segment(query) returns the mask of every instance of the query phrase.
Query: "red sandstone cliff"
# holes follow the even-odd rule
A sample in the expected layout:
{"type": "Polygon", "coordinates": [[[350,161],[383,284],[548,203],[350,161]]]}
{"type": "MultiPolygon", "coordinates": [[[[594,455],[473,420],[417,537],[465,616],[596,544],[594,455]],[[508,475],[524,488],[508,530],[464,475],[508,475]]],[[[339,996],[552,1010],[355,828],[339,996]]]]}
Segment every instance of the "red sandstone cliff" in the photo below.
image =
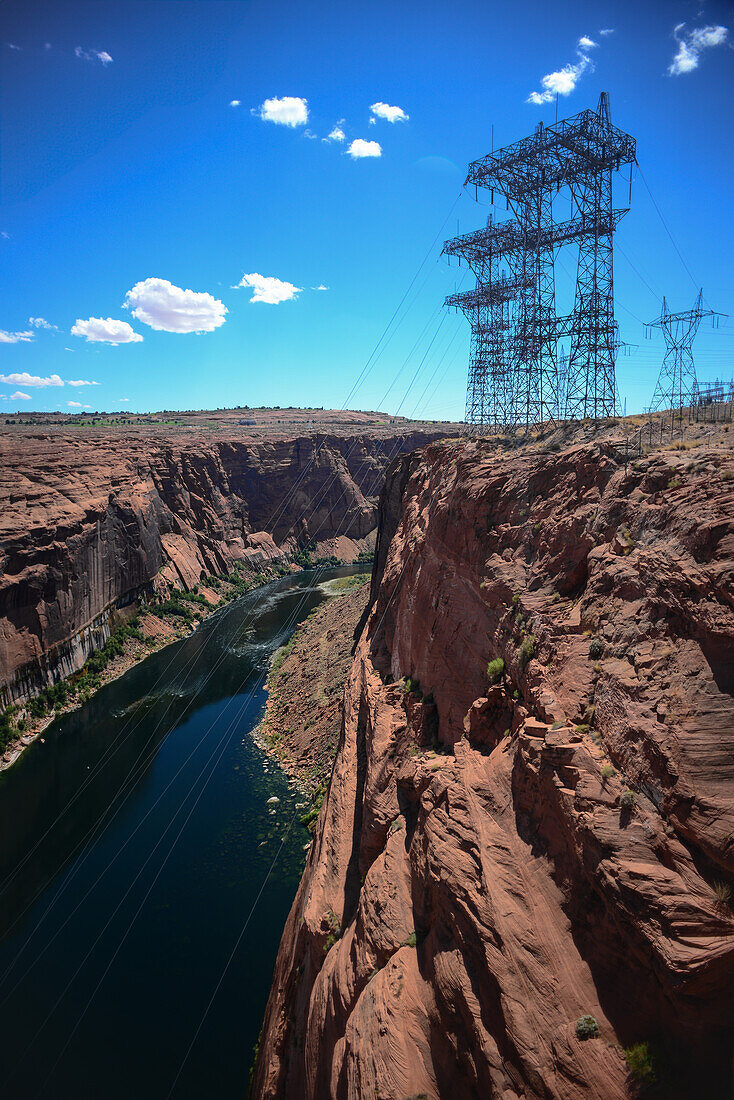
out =
{"type": "Polygon", "coordinates": [[[7,430],[0,434],[0,706],[74,670],[108,635],[114,605],[131,600],[159,577],[189,587],[205,573],[227,572],[238,559],[262,560],[281,556],[281,548],[315,539],[322,554],[354,555],[376,527],[378,497],[385,468],[394,456],[446,433],[446,426],[416,430],[412,426],[353,428],[347,423],[342,433],[291,435],[248,429],[249,437],[233,429],[169,431],[89,429],[88,438],[79,438],[79,430],[7,430]]]}
{"type": "Polygon", "coordinates": [[[578,445],[558,454],[497,451],[490,442],[434,444],[395,464],[384,493],[370,608],[345,691],[342,731],[330,788],[280,947],[254,1078],[254,1097],[404,1100],[409,1097],[610,1100],[637,1095],[621,1047],[647,1040],[667,1050],[654,1095],[667,1097],[729,1096],[734,1015],[734,919],[725,895],[734,878],[734,463],[731,451],[658,452],[626,468],[607,444],[578,445]],[[598,1021],[599,1037],[580,1042],[574,1022],[588,1012],[598,1021]],[[490,687],[486,665],[501,656],[505,673],[490,687]],[[420,691],[405,693],[404,676],[420,680],[420,691]]]}

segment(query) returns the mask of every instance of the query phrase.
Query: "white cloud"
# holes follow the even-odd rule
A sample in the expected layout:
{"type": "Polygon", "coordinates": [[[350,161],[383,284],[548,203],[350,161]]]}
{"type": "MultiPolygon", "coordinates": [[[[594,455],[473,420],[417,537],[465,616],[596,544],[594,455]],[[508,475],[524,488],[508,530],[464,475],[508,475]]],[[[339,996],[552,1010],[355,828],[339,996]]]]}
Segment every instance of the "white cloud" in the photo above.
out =
{"type": "Polygon", "coordinates": [[[293,299],[300,293],[302,289],[286,281],[273,277],[264,276],[257,273],[243,274],[238,287],[252,288],[253,292],[249,302],[262,302],[270,304],[276,304],[293,299]]]}
{"type": "Polygon", "coordinates": [[[583,50],[597,47],[598,44],[591,39],[587,36],[582,36],[578,41],[578,47],[583,50]]]}
{"type": "Polygon", "coordinates": [[[530,94],[526,101],[535,105],[540,105],[553,101],[557,95],[566,97],[572,93],[581,77],[587,71],[593,71],[594,65],[591,59],[583,50],[584,43],[596,44],[586,37],[582,37],[579,41],[577,51],[578,60],[575,64],[569,63],[559,70],[549,73],[542,77],[541,82],[542,92],[535,91],[530,94]]]}
{"type": "Polygon", "coordinates": [[[32,396],[20,391],[16,391],[7,398],[9,400],[31,400],[31,397],[32,396]]]}
{"type": "Polygon", "coordinates": [[[668,69],[669,75],[677,76],[693,71],[698,67],[701,53],[704,49],[722,45],[726,42],[728,35],[728,28],[720,25],[709,25],[700,28],[696,28],[684,33],[685,23],[680,23],[674,29],[673,34],[678,45],[678,49],[668,69]]]}
{"type": "Polygon", "coordinates": [[[94,385],[99,385],[100,383],[96,381],[91,381],[79,379],[77,380],[66,380],[66,384],[67,384],[73,387],[78,387],[94,385]]]}
{"type": "Polygon", "coordinates": [[[364,139],[355,139],[350,145],[347,151],[350,156],[354,159],[359,159],[369,157],[379,157],[383,154],[380,144],[375,141],[368,141],[364,139]]]}
{"type": "Polygon", "coordinates": [[[227,309],[222,302],[206,292],[197,292],[177,287],[167,280],[156,278],[148,278],[137,283],[126,295],[125,308],[131,309],[134,317],[156,330],[183,333],[201,333],[213,331],[224,323],[227,309]]]}
{"type": "Polygon", "coordinates": [[[12,373],[8,375],[0,375],[0,383],[11,385],[20,385],[28,387],[64,386],[63,380],[56,374],[46,377],[33,376],[26,372],[20,373],[12,373]]]}
{"type": "Polygon", "coordinates": [[[57,326],[48,322],[47,320],[42,317],[29,317],[28,323],[35,328],[40,328],[50,330],[57,330],[57,326]]]}
{"type": "Polygon", "coordinates": [[[241,105],[241,101],[237,99],[234,99],[228,104],[232,107],[238,107],[241,105]]]}
{"type": "Polygon", "coordinates": [[[118,398],[117,401],[122,402],[128,402],[131,400],[127,397],[120,397],[122,398],[118,398]]]}
{"type": "Polygon", "coordinates": [[[7,231],[3,230],[4,231],[0,231],[0,237],[7,240],[10,239],[10,235],[7,231]]]}
{"type": "Polygon", "coordinates": [[[614,33],[614,28],[605,28],[599,30],[598,34],[603,37],[609,36],[614,33]]]}
{"type": "Polygon", "coordinates": [[[304,125],[308,120],[308,109],[307,100],[303,98],[286,96],[286,97],[266,99],[259,107],[253,109],[253,113],[257,115],[263,120],[272,122],[294,128],[300,125],[304,125]]]}
{"type": "Polygon", "coordinates": [[[111,63],[113,59],[107,51],[85,50],[81,46],[77,46],[74,51],[77,58],[92,62],[97,60],[105,67],[111,63]]]}
{"type": "Polygon", "coordinates": [[[7,44],[10,49],[16,51],[22,51],[22,47],[16,44],[8,42],[7,44]]]}
{"type": "Polygon", "coordinates": [[[71,334],[80,337],[85,337],[88,342],[105,342],[115,345],[122,343],[139,342],[143,341],[143,336],[135,332],[130,324],[126,321],[110,318],[97,318],[91,317],[87,320],[77,319],[71,330],[71,334]]]}
{"type": "Polygon", "coordinates": [[[318,140],[318,135],[316,134],[307,127],[303,132],[304,137],[313,140],[318,140]]]}
{"type": "Polygon", "coordinates": [[[7,343],[30,342],[34,339],[34,335],[31,331],[15,332],[0,330],[0,343],[7,343]]]}
{"type": "Polygon", "coordinates": [[[322,284],[319,285],[311,288],[312,290],[319,291],[326,291],[330,289],[329,287],[322,284]]]}
{"type": "Polygon", "coordinates": [[[67,404],[70,407],[82,408],[83,407],[81,403],[76,401],[68,401],[67,404]]]}
{"type": "Polygon", "coordinates": [[[370,106],[370,110],[375,117],[384,119],[392,123],[400,121],[407,121],[410,117],[400,106],[392,106],[383,102],[378,101],[370,106]]]}
{"type": "Polygon", "coordinates": [[[336,123],[327,137],[322,139],[324,142],[338,142],[340,143],[345,141],[346,135],[343,126],[345,120],[341,119],[336,123]]]}

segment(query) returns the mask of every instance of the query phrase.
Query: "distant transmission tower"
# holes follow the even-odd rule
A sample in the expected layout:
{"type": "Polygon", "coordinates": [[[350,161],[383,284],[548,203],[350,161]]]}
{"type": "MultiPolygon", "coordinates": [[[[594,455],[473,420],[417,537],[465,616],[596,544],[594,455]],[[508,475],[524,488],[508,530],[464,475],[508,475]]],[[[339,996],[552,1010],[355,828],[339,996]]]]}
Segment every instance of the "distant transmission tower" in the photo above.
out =
{"type": "Polygon", "coordinates": [[[612,209],[612,173],[635,160],[635,140],[611,124],[607,94],[602,92],[596,112],[589,109],[547,128],[541,122],[533,135],[470,164],[466,182],[489,189],[493,206],[495,190],[502,194],[515,219],[502,222],[489,221],[485,228],[446,242],[443,252],[467,260],[478,280],[475,289],[448,297],[446,303],[463,309],[472,326],[472,345],[465,419],[475,431],[504,430],[560,418],[606,417],[614,414],[616,402],[615,361],[619,344],[613,304],[612,235],[627,209],[612,209]],[[558,248],[571,244],[579,245],[574,311],[565,317],[557,315],[554,260],[558,248]],[[555,223],[552,204],[564,188],[569,194],[571,219],[555,223]],[[562,337],[571,340],[563,381],[559,377],[557,344],[562,337]],[[510,273],[500,273],[500,261],[506,264],[510,273]]]}
{"type": "Polygon", "coordinates": [[[662,409],[678,410],[695,405],[697,398],[697,380],[692,348],[693,342],[703,318],[707,316],[714,318],[721,315],[703,306],[703,292],[701,288],[692,310],[671,314],[663,297],[661,314],[653,321],[648,323],[647,328],[661,328],[665,340],[666,351],[650,407],[651,412],[662,409]]]}

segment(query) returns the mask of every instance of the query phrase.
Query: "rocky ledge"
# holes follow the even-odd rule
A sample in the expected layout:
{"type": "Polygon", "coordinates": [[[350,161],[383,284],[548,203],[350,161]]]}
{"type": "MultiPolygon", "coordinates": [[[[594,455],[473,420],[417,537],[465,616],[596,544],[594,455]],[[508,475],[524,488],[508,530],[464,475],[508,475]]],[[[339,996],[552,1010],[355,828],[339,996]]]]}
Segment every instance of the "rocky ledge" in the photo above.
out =
{"type": "Polygon", "coordinates": [[[730,1095],[733,1039],[734,929],[734,463],[731,446],[657,451],[627,465],[613,444],[588,442],[547,454],[533,448],[505,451],[487,440],[432,444],[391,467],[383,495],[370,601],[347,683],[336,762],[300,887],[284,932],[255,1068],[254,1097],[297,1098],[501,1097],[505,1100],[614,1100],[645,1094],[668,1098],[730,1095]]]}

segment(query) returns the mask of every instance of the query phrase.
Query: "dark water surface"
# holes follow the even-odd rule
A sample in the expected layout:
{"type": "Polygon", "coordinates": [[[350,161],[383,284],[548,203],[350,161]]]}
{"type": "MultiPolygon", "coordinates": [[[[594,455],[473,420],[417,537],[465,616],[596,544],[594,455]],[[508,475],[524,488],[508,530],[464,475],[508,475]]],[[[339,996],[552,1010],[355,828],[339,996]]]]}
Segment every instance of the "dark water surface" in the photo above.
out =
{"type": "Polygon", "coordinates": [[[255,745],[250,735],[262,712],[264,694],[259,684],[271,653],[289,637],[295,625],[326,597],[320,582],[358,569],[340,568],[283,578],[221,610],[188,638],[156,654],[101,691],[81,709],[53,723],[0,780],[0,1095],[6,1100],[34,1097],[156,1099],[168,1097],[180,1066],[249,913],[256,906],[172,1095],[183,1097],[243,1097],[266,1002],[280,935],[302,871],[306,834],[285,777],[255,745]],[[255,904],[275,856],[277,865],[255,904]],[[274,813],[266,800],[279,797],[274,813]]]}

